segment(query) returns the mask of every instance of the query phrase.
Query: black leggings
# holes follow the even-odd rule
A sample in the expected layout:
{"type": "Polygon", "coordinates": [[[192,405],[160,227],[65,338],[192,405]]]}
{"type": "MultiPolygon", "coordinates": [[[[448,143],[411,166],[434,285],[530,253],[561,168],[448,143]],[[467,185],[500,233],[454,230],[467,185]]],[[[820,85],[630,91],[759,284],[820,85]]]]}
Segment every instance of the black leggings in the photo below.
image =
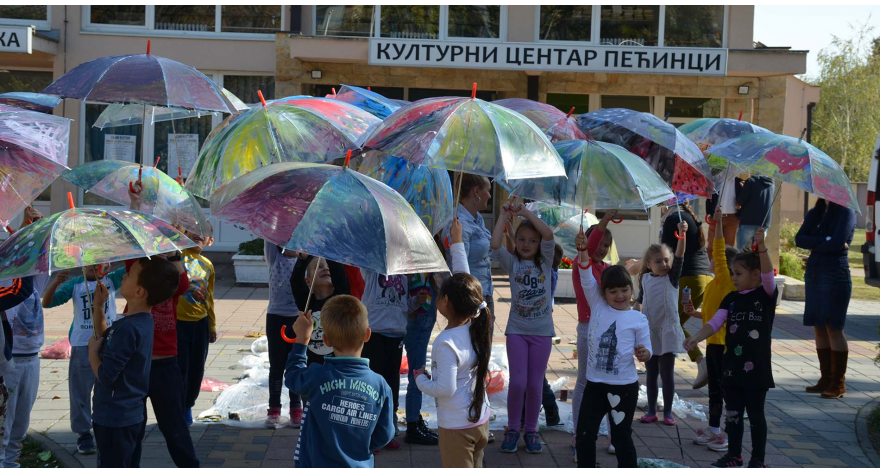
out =
{"type": "Polygon", "coordinates": [[[752,438],[752,455],[751,460],[761,462],[765,461],[765,454],[767,438],[767,427],[764,410],[767,389],[754,387],[733,387],[727,384],[724,388],[724,397],[727,411],[726,415],[726,429],[729,439],[729,455],[736,457],[742,457],[742,443],[744,431],[744,421],[743,414],[745,410],[748,414],[752,438]]]}
{"type": "Polygon", "coordinates": [[[667,353],[657,356],[652,356],[646,364],[646,378],[648,405],[648,414],[657,414],[657,409],[658,387],[657,380],[659,375],[662,382],[664,401],[664,417],[671,417],[674,394],[674,371],[675,353],[667,353]]]}
{"type": "MultiPolygon", "coordinates": [[[[283,340],[280,333],[282,325],[286,325],[285,334],[290,338],[294,337],[292,326],[298,316],[283,316],[272,314],[267,314],[266,321],[266,328],[270,368],[269,369],[269,408],[281,408],[281,394],[285,369],[289,353],[293,345],[283,340]]],[[[290,408],[298,408],[302,407],[301,397],[297,393],[290,392],[290,408]]]]}
{"type": "Polygon", "coordinates": [[[637,468],[637,453],[633,443],[631,426],[638,399],[639,385],[638,381],[627,385],[612,385],[588,381],[582,398],[576,435],[576,444],[579,468],[596,468],[596,442],[601,419],[610,413],[612,418],[609,425],[611,438],[616,449],[618,467],[637,468]],[[621,412],[624,418],[619,419],[621,412]]]}
{"type": "Polygon", "coordinates": [[[722,376],[723,378],[723,354],[726,346],[718,344],[707,344],[706,355],[708,378],[709,404],[709,426],[715,428],[720,428],[720,423],[723,410],[723,398],[724,394],[722,376]]]}
{"type": "Polygon", "coordinates": [[[387,337],[373,332],[370,338],[364,345],[361,357],[368,359],[370,370],[382,376],[388,384],[392,391],[394,409],[395,415],[399,407],[400,375],[400,369],[402,360],[403,340],[403,336],[397,337],[387,337]]]}

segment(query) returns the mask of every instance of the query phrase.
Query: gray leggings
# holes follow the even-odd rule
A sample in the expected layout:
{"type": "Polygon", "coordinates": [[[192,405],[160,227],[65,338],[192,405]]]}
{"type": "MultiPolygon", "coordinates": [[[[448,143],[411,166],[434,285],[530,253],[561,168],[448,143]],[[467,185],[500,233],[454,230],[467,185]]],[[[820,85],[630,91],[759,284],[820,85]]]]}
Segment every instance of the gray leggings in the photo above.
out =
{"type": "Polygon", "coordinates": [[[647,379],[646,377],[648,405],[648,415],[657,414],[658,383],[657,385],[658,374],[662,382],[664,402],[664,418],[672,417],[672,409],[674,394],[674,371],[675,353],[667,353],[657,356],[652,356],[646,364],[647,379]]]}

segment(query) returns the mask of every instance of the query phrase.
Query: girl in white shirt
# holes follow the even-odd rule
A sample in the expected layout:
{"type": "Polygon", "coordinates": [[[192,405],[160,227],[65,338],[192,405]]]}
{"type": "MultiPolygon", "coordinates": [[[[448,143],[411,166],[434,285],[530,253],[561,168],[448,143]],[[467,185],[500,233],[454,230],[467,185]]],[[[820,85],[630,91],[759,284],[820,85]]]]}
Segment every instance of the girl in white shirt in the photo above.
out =
{"type": "Polygon", "coordinates": [[[456,219],[451,227],[453,260],[453,271],[460,271],[445,281],[440,290],[436,308],[448,321],[447,327],[436,337],[432,347],[432,370],[430,375],[424,368],[414,371],[418,388],[424,393],[434,397],[437,404],[439,432],[439,443],[443,467],[476,468],[483,467],[483,452],[489,437],[489,410],[485,383],[491,351],[491,316],[483,297],[483,289],[478,280],[467,273],[467,260],[461,240],[461,225],[456,219]]]}
{"type": "MultiPolygon", "coordinates": [[[[631,425],[637,402],[639,389],[638,376],[633,358],[633,354],[642,362],[649,360],[652,352],[648,321],[642,313],[631,309],[633,290],[632,281],[625,267],[614,265],[605,269],[601,276],[601,289],[592,271],[580,271],[581,283],[592,313],[588,328],[587,385],[582,398],[576,434],[578,467],[596,467],[596,442],[599,426],[603,417],[610,413],[610,434],[614,442],[619,467],[637,467],[637,455],[631,436],[631,425]]],[[[576,245],[580,252],[580,262],[590,262],[586,237],[581,231],[576,238],[576,245]]]]}

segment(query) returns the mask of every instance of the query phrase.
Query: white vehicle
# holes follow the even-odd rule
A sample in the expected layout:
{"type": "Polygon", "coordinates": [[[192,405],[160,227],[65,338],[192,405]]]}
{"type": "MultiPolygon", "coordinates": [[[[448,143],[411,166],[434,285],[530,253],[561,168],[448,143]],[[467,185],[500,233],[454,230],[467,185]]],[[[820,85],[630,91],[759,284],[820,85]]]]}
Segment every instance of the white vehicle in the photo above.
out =
{"type": "Polygon", "coordinates": [[[876,224],[880,218],[880,207],[877,202],[878,198],[878,188],[880,188],[878,168],[880,165],[880,135],[878,135],[872,155],[868,182],[866,224],[866,242],[862,247],[863,260],[866,278],[866,283],[875,287],[880,286],[880,253],[875,246],[875,241],[878,234],[876,224]]]}

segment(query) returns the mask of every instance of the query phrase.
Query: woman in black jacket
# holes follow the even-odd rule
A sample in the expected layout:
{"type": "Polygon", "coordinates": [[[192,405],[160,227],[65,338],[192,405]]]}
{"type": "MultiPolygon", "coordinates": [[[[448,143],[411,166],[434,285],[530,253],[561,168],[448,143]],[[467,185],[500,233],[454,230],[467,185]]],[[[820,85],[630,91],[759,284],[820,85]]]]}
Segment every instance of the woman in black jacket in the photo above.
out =
{"type": "Polygon", "coordinates": [[[817,354],[819,359],[821,376],[818,384],[805,388],[808,393],[821,393],[822,398],[841,398],[845,392],[845,375],[848,357],[848,345],[844,333],[845,318],[852,292],[852,282],[849,268],[848,251],[853,238],[856,223],[855,212],[848,208],[821,199],[807,214],[795,240],[797,246],[812,251],[806,265],[806,301],[804,315],[804,325],[814,327],[817,354]]]}

